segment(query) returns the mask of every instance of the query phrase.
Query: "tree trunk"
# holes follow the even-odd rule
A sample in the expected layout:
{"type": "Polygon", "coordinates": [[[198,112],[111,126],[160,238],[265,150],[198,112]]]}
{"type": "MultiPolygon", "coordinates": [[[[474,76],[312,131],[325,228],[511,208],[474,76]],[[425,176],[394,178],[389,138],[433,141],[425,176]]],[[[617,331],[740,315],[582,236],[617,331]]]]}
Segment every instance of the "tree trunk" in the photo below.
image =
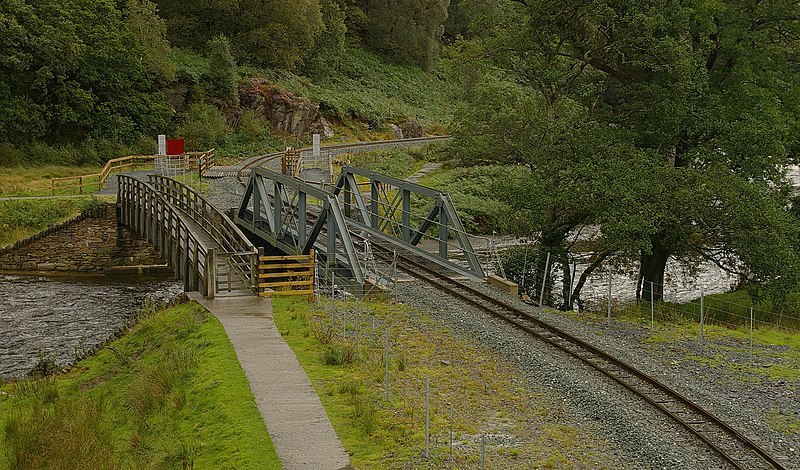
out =
{"type": "Polygon", "coordinates": [[[579,311],[583,311],[583,302],[580,298],[580,294],[582,289],[592,272],[600,266],[609,254],[608,252],[602,252],[595,257],[587,268],[582,273],[577,283],[576,284],[570,297],[569,304],[571,309],[576,302],[578,305],[579,311]]]}
{"type": "Polygon", "coordinates": [[[571,276],[571,269],[569,263],[569,258],[566,251],[559,255],[559,261],[562,267],[562,302],[558,309],[562,311],[566,311],[572,309],[569,301],[571,284],[572,279],[571,276]]]}
{"type": "Polygon", "coordinates": [[[644,301],[650,301],[652,287],[652,297],[654,302],[658,302],[663,301],[664,275],[666,264],[669,257],[669,252],[663,248],[657,240],[653,240],[651,254],[642,253],[641,258],[641,277],[642,281],[640,298],[644,301]]]}

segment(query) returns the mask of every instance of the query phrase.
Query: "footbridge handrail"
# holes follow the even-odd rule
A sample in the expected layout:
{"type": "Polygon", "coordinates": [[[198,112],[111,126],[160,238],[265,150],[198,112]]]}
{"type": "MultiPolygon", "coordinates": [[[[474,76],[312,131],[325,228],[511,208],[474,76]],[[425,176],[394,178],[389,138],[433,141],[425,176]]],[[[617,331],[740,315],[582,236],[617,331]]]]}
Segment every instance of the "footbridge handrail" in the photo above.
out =
{"type": "Polygon", "coordinates": [[[213,256],[193,233],[182,219],[178,210],[166,201],[166,197],[150,184],[126,175],[120,175],[118,189],[119,220],[140,235],[148,239],[173,268],[178,276],[184,280],[185,290],[199,290],[204,296],[213,297],[215,278],[213,256]]]}
{"type": "Polygon", "coordinates": [[[148,175],[150,184],[157,189],[166,197],[168,201],[192,219],[224,250],[216,254],[232,257],[236,262],[231,265],[238,271],[240,276],[246,279],[254,289],[258,281],[255,275],[255,267],[258,263],[258,250],[233,221],[209,202],[192,188],[174,179],[159,175],[148,175]],[[249,269],[244,268],[249,265],[249,269]]]}

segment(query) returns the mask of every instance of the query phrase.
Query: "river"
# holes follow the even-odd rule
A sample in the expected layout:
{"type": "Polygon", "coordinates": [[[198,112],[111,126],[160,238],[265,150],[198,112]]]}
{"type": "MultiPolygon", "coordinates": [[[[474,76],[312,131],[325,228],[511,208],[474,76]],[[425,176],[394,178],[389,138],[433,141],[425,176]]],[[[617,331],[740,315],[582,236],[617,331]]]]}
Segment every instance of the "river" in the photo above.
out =
{"type": "Polygon", "coordinates": [[[38,362],[41,355],[52,357],[59,366],[74,362],[76,354],[87,350],[105,341],[140,312],[142,303],[147,295],[158,301],[170,299],[183,291],[182,284],[171,277],[111,276],[69,276],[53,277],[0,274],[0,377],[10,378],[23,376],[38,362]]]}

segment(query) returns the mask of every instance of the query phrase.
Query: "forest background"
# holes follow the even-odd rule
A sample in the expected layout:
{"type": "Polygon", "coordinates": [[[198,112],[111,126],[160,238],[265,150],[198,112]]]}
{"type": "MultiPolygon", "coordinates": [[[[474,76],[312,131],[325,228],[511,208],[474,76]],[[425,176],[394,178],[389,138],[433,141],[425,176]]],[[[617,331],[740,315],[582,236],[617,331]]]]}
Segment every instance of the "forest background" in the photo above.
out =
{"type": "Polygon", "coordinates": [[[798,151],[798,41],[800,6],[786,0],[687,0],[586,1],[466,0],[227,0],[203,1],[95,0],[37,1],[9,0],[0,5],[0,165],[9,169],[40,165],[96,165],[121,154],[152,153],[157,133],[185,136],[191,148],[217,147],[222,155],[240,159],[299,138],[276,131],[266,116],[241,104],[243,86],[255,79],[274,83],[279,96],[306,96],[313,100],[341,138],[381,134],[392,124],[414,119],[430,130],[454,134],[455,140],[425,157],[448,163],[440,186],[453,189],[473,232],[504,232],[529,237],[535,246],[530,263],[510,270],[519,280],[525,270],[544,268],[546,254],[563,281],[544,292],[566,309],[580,304],[582,287],[590,275],[602,269],[629,270],[638,281],[640,298],[662,297],[666,263],[671,259],[691,270],[707,260],[736,275],[755,303],[768,302],[773,309],[798,312],[800,275],[800,202],[785,173],[798,151]],[[570,254],[578,249],[589,255],[579,274],[571,272],[570,254]],[[589,240],[574,235],[587,227],[599,228],[589,240]]]}

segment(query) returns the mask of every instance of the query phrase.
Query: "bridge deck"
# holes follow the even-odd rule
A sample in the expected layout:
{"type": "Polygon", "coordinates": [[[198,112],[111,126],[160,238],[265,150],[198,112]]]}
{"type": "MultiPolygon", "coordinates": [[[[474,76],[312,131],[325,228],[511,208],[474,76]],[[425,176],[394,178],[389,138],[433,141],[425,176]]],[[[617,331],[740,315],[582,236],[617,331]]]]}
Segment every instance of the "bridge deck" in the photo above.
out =
{"type": "Polygon", "coordinates": [[[218,298],[212,300],[204,299],[197,291],[188,295],[213,313],[223,325],[248,380],[259,410],[263,417],[283,467],[289,469],[339,469],[349,465],[349,458],[337,436],[311,383],[294,354],[279,333],[273,321],[271,301],[257,297],[218,298]]]}

